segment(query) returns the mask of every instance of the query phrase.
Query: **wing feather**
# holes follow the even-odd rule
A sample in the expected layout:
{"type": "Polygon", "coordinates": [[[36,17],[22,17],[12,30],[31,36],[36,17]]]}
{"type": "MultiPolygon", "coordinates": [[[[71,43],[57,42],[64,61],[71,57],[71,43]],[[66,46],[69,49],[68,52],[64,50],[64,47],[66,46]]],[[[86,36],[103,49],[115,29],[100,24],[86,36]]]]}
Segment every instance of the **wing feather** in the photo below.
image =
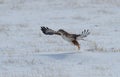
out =
{"type": "Polygon", "coordinates": [[[86,30],[87,29],[83,30],[81,34],[77,35],[78,36],[77,39],[82,39],[88,36],[90,33],[88,29],[86,30]]]}
{"type": "Polygon", "coordinates": [[[55,35],[59,35],[61,34],[47,27],[43,27],[45,26],[41,27],[41,31],[45,34],[48,35],[52,35],[57,34],[55,35]]]}

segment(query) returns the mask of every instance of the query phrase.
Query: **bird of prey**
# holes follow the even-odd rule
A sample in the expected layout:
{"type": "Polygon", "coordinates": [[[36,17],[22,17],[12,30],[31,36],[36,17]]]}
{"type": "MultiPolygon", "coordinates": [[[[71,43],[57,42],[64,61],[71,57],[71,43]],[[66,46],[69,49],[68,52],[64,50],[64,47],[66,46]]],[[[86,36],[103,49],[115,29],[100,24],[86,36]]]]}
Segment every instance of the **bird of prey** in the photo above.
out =
{"type": "Polygon", "coordinates": [[[62,29],[60,29],[57,31],[55,31],[47,27],[42,26],[41,29],[42,32],[46,35],[59,35],[60,36],[65,40],[72,43],[74,45],[78,47],[78,50],[80,50],[80,45],[78,41],[76,40],[85,40],[83,38],[87,37],[90,33],[88,29],[86,29],[88,30],[84,29],[81,34],[73,34],[69,33],[66,31],[62,29]]]}

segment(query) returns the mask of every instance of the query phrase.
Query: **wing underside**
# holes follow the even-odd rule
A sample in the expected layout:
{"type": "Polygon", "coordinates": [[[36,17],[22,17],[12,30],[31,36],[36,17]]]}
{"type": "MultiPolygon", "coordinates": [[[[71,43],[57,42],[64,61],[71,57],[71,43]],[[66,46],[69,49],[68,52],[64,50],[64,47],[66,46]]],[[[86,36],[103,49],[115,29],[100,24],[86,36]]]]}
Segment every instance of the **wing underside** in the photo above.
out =
{"type": "Polygon", "coordinates": [[[44,34],[49,35],[55,35],[53,34],[57,35],[60,35],[60,33],[58,33],[58,32],[51,29],[47,27],[41,27],[41,30],[44,34]]]}

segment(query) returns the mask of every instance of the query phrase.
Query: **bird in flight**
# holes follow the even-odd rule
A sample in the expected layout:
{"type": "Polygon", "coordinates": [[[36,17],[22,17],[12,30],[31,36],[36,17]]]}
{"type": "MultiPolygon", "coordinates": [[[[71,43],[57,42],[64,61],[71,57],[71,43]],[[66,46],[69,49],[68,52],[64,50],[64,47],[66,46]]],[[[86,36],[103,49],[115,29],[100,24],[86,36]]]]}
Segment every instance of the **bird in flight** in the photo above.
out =
{"type": "Polygon", "coordinates": [[[83,38],[87,37],[90,33],[88,29],[86,31],[86,29],[81,32],[83,33],[79,34],[73,34],[69,33],[66,31],[62,29],[60,29],[57,31],[55,31],[47,27],[42,26],[41,29],[42,32],[46,35],[59,35],[60,36],[65,40],[71,43],[76,46],[77,46],[78,50],[80,50],[80,45],[78,41],[76,40],[85,40],[83,38]]]}

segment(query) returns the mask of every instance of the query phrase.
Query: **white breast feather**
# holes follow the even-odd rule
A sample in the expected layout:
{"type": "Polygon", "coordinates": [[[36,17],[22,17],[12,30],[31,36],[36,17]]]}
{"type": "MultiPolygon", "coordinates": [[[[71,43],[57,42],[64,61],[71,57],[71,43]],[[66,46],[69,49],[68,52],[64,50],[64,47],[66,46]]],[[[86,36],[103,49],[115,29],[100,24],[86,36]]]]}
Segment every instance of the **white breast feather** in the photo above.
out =
{"type": "Polygon", "coordinates": [[[62,35],[62,38],[67,41],[70,42],[71,42],[72,39],[68,37],[67,37],[64,35],[62,35]]]}

